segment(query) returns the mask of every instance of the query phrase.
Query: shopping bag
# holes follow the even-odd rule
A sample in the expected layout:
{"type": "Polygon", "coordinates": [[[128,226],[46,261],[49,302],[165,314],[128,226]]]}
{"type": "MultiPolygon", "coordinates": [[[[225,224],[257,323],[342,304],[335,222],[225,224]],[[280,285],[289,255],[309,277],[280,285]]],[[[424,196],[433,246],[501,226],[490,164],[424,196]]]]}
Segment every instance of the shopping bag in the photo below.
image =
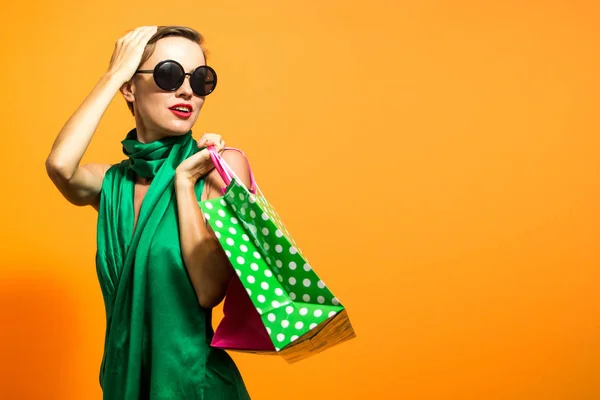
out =
{"type": "Polygon", "coordinates": [[[291,236],[274,209],[268,202],[258,187],[250,168],[251,188],[246,187],[214,148],[209,147],[210,154],[216,168],[226,185],[222,190],[223,197],[199,202],[202,211],[229,259],[236,273],[228,289],[223,308],[223,319],[217,326],[211,345],[218,348],[262,354],[278,354],[291,363],[320,352],[356,336],[344,306],[319,277],[291,236]]]}

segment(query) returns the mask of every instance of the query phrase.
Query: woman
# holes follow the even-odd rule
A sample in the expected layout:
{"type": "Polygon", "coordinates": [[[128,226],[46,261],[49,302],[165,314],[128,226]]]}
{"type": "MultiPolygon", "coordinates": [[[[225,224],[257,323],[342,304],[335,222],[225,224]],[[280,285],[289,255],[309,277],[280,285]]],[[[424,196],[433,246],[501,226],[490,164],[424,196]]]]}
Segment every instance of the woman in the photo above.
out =
{"type": "Polygon", "coordinates": [[[249,399],[242,377],[228,353],[209,346],[213,333],[211,322],[212,308],[223,300],[234,270],[198,207],[198,201],[219,197],[224,184],[212,163],[206,146],[214,146],[246,185],[250,184],[247,163],[237,152],[223,151],[224,143],[220,135],[206,134],[197,142],[191,137],[191,129],[198,117],[206,97],[216,86],[216,74],[206,63],[202,36],[191,28],[173,26],[159,27],[138,27],[118,40],[107,71],[58,135],[46,162],[48,175],[68,201],[79,206],[90,205],[98,211],[96,266],[105,304],[107,326],[100,378],[104,399],[208,399],[249,399]],[[128,132],[122,143],[124,153],[128,158],[117,164],[79,164],[108,105],[119,89],[135,118],[135,128],[128,132]]]}

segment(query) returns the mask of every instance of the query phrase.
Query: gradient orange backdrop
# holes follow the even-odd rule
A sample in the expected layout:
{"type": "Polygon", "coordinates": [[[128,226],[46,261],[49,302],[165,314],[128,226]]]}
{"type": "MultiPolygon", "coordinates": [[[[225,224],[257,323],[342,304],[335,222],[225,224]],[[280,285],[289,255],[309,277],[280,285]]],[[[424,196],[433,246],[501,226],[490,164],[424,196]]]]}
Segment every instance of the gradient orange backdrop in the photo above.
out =
{"type": "MultiPolygon", "coordinates": [[[[333,1],[87,2],[64,0],[2,3],[0,15],[2,144],[0,232],[0,399],[100,399],[98,376],[104,336],[104,308],[94,266],[96,215],[92,208],[76,208],[63,199],[47,177],[43,163],[58,132],[105,71],[116,39],[140,24],[187,24],[205,34],[212,56],[209,61],[219,74],[219,87],[208,99],[194,131],[198,139],[202,132],[217,132],[248,154],[260,185],[319,274],[347,307],[359,337],[293,366],[278,358],[233,354],[254,399],[455,399],[584,400],[600,398],[600,285],[599,136],[600,7],[594,1],[333,1]]],[[[124,157],[119,143],[134,124],[123,99],[117,95],[102,121],[83,162],[117,162],[124,157]]]]}

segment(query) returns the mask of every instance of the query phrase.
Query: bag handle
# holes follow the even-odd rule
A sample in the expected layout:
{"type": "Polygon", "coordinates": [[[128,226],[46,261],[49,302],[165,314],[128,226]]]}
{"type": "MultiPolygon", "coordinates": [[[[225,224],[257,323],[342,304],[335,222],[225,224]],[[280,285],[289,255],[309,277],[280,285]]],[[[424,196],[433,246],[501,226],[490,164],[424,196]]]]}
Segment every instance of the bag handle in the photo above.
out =
{"type": "MultiPolygon", "coordinates": [[[[225,183],[225,187],[221,189],[223,194],[225,194],[227,188],[233,179],[233,177],[237,177],[231,168],[223,158],[219,152],[215,150],[214,146],[209,146],[208,150],[214,165],[219,174],[225,183]]],[[[248,160],[244,152],[236,148],[226,147],[225,146],[224,150],[233,150],[241,153],[246,160],[248,164],[249,173],[250,177],[250,183],[251,185],[249,191],[254,194],[256,194],[256,184],[253,173],[248,160]]]]}

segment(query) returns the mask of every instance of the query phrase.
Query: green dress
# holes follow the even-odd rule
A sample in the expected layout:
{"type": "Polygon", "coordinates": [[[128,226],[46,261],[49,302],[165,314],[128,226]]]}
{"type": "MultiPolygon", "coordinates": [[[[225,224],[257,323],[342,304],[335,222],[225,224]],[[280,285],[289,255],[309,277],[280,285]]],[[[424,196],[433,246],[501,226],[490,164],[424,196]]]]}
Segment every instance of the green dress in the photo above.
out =
{"type": "MultiPolygon", "coordinates": [[[[173,182],[175,168],[185,159],[199,150],[190,132],[184,135],[165,138],[145,145],[137,141],[134,128],[122,142],[124,154],[130,158],[112,166],[106,173],[101,190],[97,229],[96,267],[106,309],[106,330],[104,351],[100,372],[100,384],[103,390],[103,398],[110,400],[128,400],[139,399],[162,400],[170,399],[228,400],[249,399],[245,384],[234,362],[225,351],[210,347],[213,332],[211,320],[212,310],[200,306],[183,261],[180,247],[176,198],[173,182]],[[141,205],[137,225],[134,232],[134,187],[136,176],[154,177],[141,205]]],[[[196,197],[200,200],[205,180],[200,178],[195,187],[196,197]]]]}

